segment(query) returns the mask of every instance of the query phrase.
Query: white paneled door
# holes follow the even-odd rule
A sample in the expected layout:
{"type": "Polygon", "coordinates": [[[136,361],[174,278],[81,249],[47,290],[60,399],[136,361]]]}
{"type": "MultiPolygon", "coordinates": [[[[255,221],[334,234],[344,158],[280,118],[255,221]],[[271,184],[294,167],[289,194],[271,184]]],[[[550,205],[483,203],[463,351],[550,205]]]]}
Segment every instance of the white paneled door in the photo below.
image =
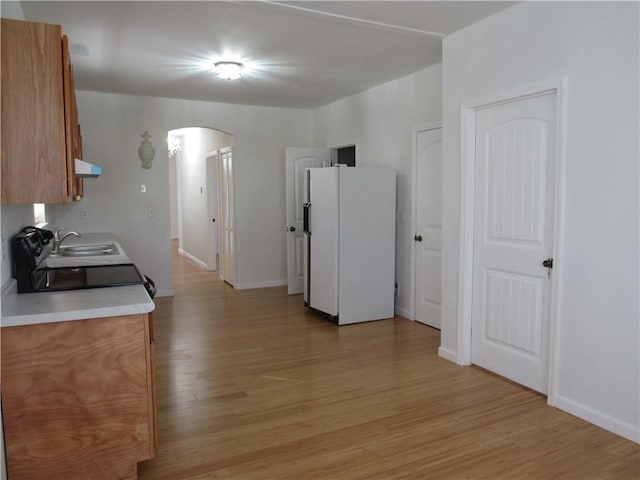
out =
{"type": "Polygon", "coordinates": [[[548,374],[549,329],[552,264],[547,260],[553,258],[556,145],[556,120],[557,94],[546,94],[514,101],[479,110],[476,114],[476,162],[472,320],[472,362],[542,393],[547,393],[548,374]]]}
{"type": "Polygon", "coordinates": [[[206,176],[207,186],[206,190],[207,200],[207,233],[208,239],[206,243],[207,247],[207,270],[214,271],[218,269],[218,261],[217,256],[219,239],[218,226],[220,222],[219,211],[218,172],[219,168],[218,163],[218,151],[215,151],[206,156],[206,176]]]}
{"type": "Polygon", "coordinates": [[[319,168],[331,166],[331,153],[329,149],[319,148],[307,148],[287,147],[286,152],[286,181],[287,259],[288,293],[293,294],[303,293],[304,282],[303,267],[304,240],[303,223],[303,215],[305,171],[308,168],[319,168]]]}
{"type": "Polygon", "coordinates": [[[442,128],[417,132],[416,139],[416,190],[417,194],[416,211],[416,232],[414,238],[416,245],[416,276],[415,317],[417,321],[439,329],[441,327],[441,236],[442,224],[441,220],[442,192],[441,188],[442,180],[441,176],[442,166],[442,128]]]}
{"type": "Polygon", "coordinates": [[[220,150],[220,165],[222,181],[221,184],[221,197],[222,233],[221,238],[222,242],[221,249],[222,268],[221,276],[223,280],[233,286],[236,282],[235,247],[235,241],[234,234],[235,230],[234,197],[234,181],[233,156],[231,146],[220,150]]]}

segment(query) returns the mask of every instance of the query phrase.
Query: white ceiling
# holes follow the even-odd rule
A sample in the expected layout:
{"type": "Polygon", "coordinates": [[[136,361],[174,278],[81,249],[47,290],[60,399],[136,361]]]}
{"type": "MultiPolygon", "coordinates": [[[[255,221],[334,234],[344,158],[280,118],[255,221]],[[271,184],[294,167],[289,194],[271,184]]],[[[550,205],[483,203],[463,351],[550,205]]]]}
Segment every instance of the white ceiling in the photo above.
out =
{"type": "Polygon", "coordinates": [[[243,104],[304,108],[315,108],[354,94],[390,80],[404,76],[441,61],[441,39],[446,35],[510,6],[516,2],[470,1],[362,1],[242,2],[220,1],[173,2],[164,1],[112,2],[82,1],[23,1],[22,6],[28,20],[61,24],[72,45],[76,89],[243,104]],[[213,60],[230,59],[246,63],[250,69],[241,80],[229,81],[216,78],[207,67],[213,60]]]}

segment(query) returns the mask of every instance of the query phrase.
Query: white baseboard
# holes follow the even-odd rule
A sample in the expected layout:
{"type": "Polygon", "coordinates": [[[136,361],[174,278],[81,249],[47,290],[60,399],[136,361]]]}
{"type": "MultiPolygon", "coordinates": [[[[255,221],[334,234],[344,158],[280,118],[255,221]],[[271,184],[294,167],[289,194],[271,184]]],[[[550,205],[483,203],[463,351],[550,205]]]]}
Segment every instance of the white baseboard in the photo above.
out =
{"type": "Polygon", "coordinates": [[[457,358],[457,353],[454,351],[441,346],[438,349],[438,355],[443,358],[449,361],[456,363],[458,363],[457,358]]]}
{"type": "Polygon", "coordinates": [[[264,288],[275,287],[286,286],[288,283],[286,279],[282,280],[277,280],[261,282],[255,282],[237,283],[234,286],[235,289],[240,290],[247,289],[264,288]]]}
{"type": "MultiPolygon", "coordinates": [[[[640,444],[640,426],[626,423],[578,402],[559,395],[555,395],[552,402],[550,400],[549,404],[595,425],[635,442],[640,444]]],[[[456,352],[447,348],[440,346],[438,350],[438,355],[445,359],[458,364],[456,352]]]]}
{"type": "Polygon", "coordinates": [[[560,395],[555,395],[553,405],[558,408],[600,427],[635,442],[640,444],[640,426],[626,423],[594,409],[560,395]]]}
{"type": "Polygon", "coordinates": [[[403,317],[412,321],[410,311],[404,308],[399,307],[395,307],[395,309],[394,311],[396,315],[403,317]]]}
{"type": "Polygon", "coordinates": [[[208,270],[208,265],[197,258],[180,248],[178,250],[180,254],[184,256],[202,268],[206,270],[208,270]]]}

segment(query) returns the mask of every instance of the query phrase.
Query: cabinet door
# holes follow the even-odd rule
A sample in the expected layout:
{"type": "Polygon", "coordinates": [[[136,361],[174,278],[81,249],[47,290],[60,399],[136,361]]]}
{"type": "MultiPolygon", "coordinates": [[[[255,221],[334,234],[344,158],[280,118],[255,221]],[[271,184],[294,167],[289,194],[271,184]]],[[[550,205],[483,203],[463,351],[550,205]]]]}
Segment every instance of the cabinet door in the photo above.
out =
{"type": "Polygon", "coordinates": [[[155,352],[155,342],[153,324],[153,314],[151,311],[148,315],[148,334],[150,347],[149,364],[149,370],[151,373],[149,377],[149,386],[151,402],[150,411],[151,417],[150,424],[153,434],[153,441],[154,451],[158,448],[159,442],[157,424],[157,404],[156,381],[155,352]]]}
{"type": "MultiPolygon", "coordinates": [[[[80,125],[78,123],[76,130],[75,142],[76,144],[76,158],[81,159],[83,158],[82,151],[82,138],[80,125]]],[[[83,178],[76,176],[76,194],[78,198],[73,199],[78,199],[84,197],[84,185],[83,178]]]]}
{"type": "Polygon", "coordinates": [[[73,76],[73,68],[70,61],[68,36],[64,35],[62,39],[63,69],[64,102],[65,116],[65,149],[67,190],[69,195],[75,200],[81,199],[82,180],[75,177],[75,158],[80,158],[78,144],[78,119],[73,76]]]}
{"type": "Polygon", "coordinates": [[[1,383],[6,456],[9,477],[13,480],[63,479],[68,480],[109,480],[135,477],[137,462],[154,457],[153,396],[151,392],[153,365],[148,318],[146,314],[1,328],[1,383]]]}
{"type": "Polygon", "coordinates": [[[63,85],[63,58],[60,26],[1,19],[1,125],[2,203],[42,203],[53,204],[66,202],[68,194],[63,85]]]}

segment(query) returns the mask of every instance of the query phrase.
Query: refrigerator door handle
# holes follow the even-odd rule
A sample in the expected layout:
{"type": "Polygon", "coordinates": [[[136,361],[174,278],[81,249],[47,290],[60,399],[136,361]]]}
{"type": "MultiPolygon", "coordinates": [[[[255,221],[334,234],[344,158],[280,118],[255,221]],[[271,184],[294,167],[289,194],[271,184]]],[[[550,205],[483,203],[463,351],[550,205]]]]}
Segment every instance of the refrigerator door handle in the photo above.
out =
{"type": "Polygon", "coordinates": [[[303,204],[303,227],[304,233],[308,234],[307,235],[311,236],[311,233],[309,229],[310,221],[310,210],[311,204],[312,203],[308,202],[303,204]]]}

